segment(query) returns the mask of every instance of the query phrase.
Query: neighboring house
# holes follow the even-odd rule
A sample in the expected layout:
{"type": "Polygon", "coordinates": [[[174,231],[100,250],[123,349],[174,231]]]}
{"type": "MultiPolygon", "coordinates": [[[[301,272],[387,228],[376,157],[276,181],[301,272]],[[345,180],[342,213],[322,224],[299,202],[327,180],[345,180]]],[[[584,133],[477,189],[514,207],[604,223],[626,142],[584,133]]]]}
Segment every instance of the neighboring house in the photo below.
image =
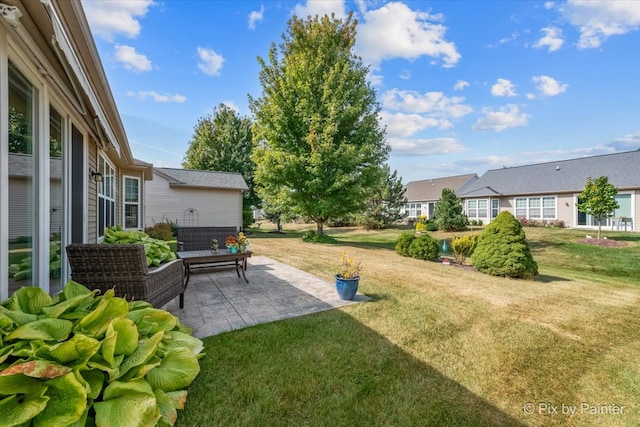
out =
{"type": "Polygon", "coordinates": [[[466,185],[474,181],[479,177],[475,174],[468,174],[456,176],[423,180],[410,182],[405,185],[405,197],[407,201],[404,208],[401,213],[405,214],[407,218],[414,219],[424,214],[428,219],[433,219],[434,215],[435,204],[440,198],[442,194],[442,190],[446,188],[450,189],[454,192],[466,185]]]}
{"type": "Polygon", "coordinates": [[[160,222],[170,221],[185,226],[233,226],[241,228],[243,224],[243,193],[249,189],[241,174],[234,173],[164,168],[153,168],[153,180],[145,182],[145,226],[148,227],[160,222]]]}
{"type": "Polygon", "coordinates": [[[457,194],[462,200],[465,212],[470,219],[481,219],[486,223],[496,217],[500,211],[507,210],[517,217],[540,221],[563,221],[566,227],[574,227],[595,228],[599,224],[590,216],[577,211],[578,196],[584,189],[588,178],[608,177],[610,183],[618,189],[616,199],[620,206],[603,225],[616,229],[640,231],[640,151],[620,153],[491,170],[471,184],[460,189],[457,194]]]}
{"type": "Polygon", "coordinates": [[[133,228],[141,228],[143,215],[143,181],[152,177],[152,165],[134,159],[80,1],[60,0],[0,0],[0,273],[0,300],[8,297],[10,290],[20,286],[37,286],[53,294],[59,291],[70,275],[64,249],[68,243],[100,242],[106,227],[118,224],[133,228]],[[17,281],[8,274],[10,264],[15,264],[27,256],[33,261],[27,279],[17,281]],[[61,267],[50,270],[50,259],[61,259],[61,267]]]}

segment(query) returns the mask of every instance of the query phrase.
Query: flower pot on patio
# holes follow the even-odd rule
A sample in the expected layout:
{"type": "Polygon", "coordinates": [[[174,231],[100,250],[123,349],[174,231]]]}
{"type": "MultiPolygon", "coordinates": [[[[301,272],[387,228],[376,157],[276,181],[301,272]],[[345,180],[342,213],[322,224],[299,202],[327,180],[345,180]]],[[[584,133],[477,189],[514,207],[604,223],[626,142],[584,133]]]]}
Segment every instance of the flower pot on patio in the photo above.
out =
{"type": "Polygon", "coordinates": [[[360,278],[359,276],[351,279],[346,279],[337,275],[335,276],[336,282],[336,289],[340,299],[345,300],[353,300],[357,292],[360,278]]]}

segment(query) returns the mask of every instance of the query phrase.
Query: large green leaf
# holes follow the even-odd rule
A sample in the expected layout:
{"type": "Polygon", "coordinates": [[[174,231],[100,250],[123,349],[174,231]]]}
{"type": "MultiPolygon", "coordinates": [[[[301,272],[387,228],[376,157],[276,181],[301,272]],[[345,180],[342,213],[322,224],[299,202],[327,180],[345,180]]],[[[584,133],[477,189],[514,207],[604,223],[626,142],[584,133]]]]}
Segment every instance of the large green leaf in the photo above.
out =
{"type": "Polygon", "coordinates": [[[118,318],[113,320],[112,324],[113,328],[117,333],[117,338],[114,353],[118,355],[120,354],[129,355],[133,353],[137,347],[139,336],[138,330],[133,321],[127,318],[118,318]]]}
{"type": "MultiPolygon", "coordinates": [[[[0,396],[5,395],[6,396],[16,394],[32,394],[43,388],[47,389],[42,382],[34,378],[29,377],[23,374],[20,373],[12,375],[4,375],[0,376],[0,396]]],[[[0,425],[2,421],[0,418],[0,425]]]]}
{"type": "Polygon", "coordinates": [[[67,339],[73,327],[73,323],[70,321],[62,319],[46,318],[42,318],[32,322],[22,325],[10,333],[5,338],[6,341],[17,340],[15,339],[26,340],[63,341],[67,339]]]}
{"type": "Polygon", "coordinates": [[[38,315],[26,313],[19,311],[9,310],[4,308],[0,308],[0,321],[3,321],[2,324],[5,324],[4,320],[9,321],[14,327],[18,327],[28,323],[36,321],[38,319],[38,315]]]}
{"type": "Polygon", "coordinates": [[[100,345],[100,351],[104,360],[114,367],[113,360],[117,338],[117,334],[114,329],[111,322],[110,322],[105,333],[105,335],[100,345]]]}
{"type": "Polygon", "coordinates": [[[73,373],[69,373],[61,377],[49,380],[45,383],[48,387],[46,394],[50,399],[44,410],[35,417],[33,421],[33,427],[65,427],[79,420],[84,413],[87,402],[87,397],[86,390],[73,373]]]}
{"type": "Polygon", "coordinates": [[[22,287],[17,290],[4,302],[2,304],[6,307],[11,310],[19,311],[32,314],[39,314],[44,306],[50,305],[53,301],[49,294],[42,289],[37,287],[22,287]]]}
{"type": "Polygon", "coordinates": [[[115,381],[105,388],[103,402],[95,402],[94,406],[96,413],[96,425],[99,427],[109,427],[113,426],[124,427],[148,427],[155,426],[160,417],[160,413],[157,406],[155,394],[148,383],[142,379],[137,381],[125,382],[115,381]]]}
{"type": "Polygon", "coordinates": [[[177,348],[172,349],[165,353],[161,363],[159,366],[149,371],[146,378],[149,383],[155,389],[160,389],[164,391],[175,391],[187,388],[196,377],[200,371],[200,367],[197,358],[189,348],[177,348]]]}
{"type": "Polygon", "coordinates": [[[49,399],[49,397],[43,395],[47,391],[47,387],[43,387],[35,393],[23,396],[13,395],[1,400],[0,401],[0,410],[2,426],[21,426],[27,423],[38,414],[42,412],[45,408],[49,399]]]}
{"type": "Polygon", "coordinates": [[[110,290],[102,296],[98,305],[94,310],[79,321],[74,328],[74,332],[84,333],[89,336],[101,338],[108,327],[112,319],[126,316],[129,311],[128,304],[125,299],[117,297],[112,297],[114,291],[110,290]]]}
{"type": "Polygon", "coordinates": [[[168,331],[173,329],[176,327],[177,323],[176,317],[164,310],[153,308],[146,308],[129,312],[127,316],[130,319],[137,325],[138,331],[141,335],[152,335],[160,331],[168,331]]]}
{"type": "Polygon", "coordinates": [[[58,318],[68,311],[76,311],[77,308],[82,307],[86,309],[93,301],[93,294],[84,294],[82,295],[78,295],[71,298],[46,307],[43,307],[42,312],[48,317],[58,318]]]}
{"type": "Polygon", "coordinates": [[[162,390],[158,389],[156,392],[156,398],[158,407],[160,411],[161,417],[158,423],[159,427],[168,426],[173,426],[177,420],[177,410],[172,399],[168,396],[162,390]]]}
{"type": "Polygon", "coordinates": [[[78,296],[83,295],[88,295],[90,294],[95,295],[98,291],[96,290],[92,291],[87,288],[81,284],[77,282],[72,280],[68,280],[60,295],[61,299],[65,300],[69,300],[78,296]]]}
{"type": "Polygon", "coordinates": [[[33,360],[14,365],[4,369],[5,370],[0,371],[0,377],[19,374],[23,374],[35,378],[42,378],[51,379],[66,375],[71,371],[71,368],[49,361],[43,360],[33,360]]]}
{"type": "Polygon", "coordinates": [[[112,368],[111,364],[104,360],[100,354],[95,354],[87,363],[87,367],[90,368],[99,370],[107,374],[109,382],[113,381],[120,377],[120,366],[115,365],[112,368]]]}
{"type": "Polygon", "coordinates": [[[130,369],[141,365],[145,363],[154,355],[163,336],[164,332],[161,331],[147,339],[140,340],[136,349],[129,357],[125,358],[120,368],[120,376],[125,375],[130,369]]]}
{"type": "Polygon", "coordinates": [[[77,364],[84,365],[99,349],[101,345],[100,341],[82,334],[76,334],[70,339],[64,342],[51,346],[48,350],[49,359],[53,359],[61,363],[67,363],[73,361],[77,364]]]}
{"type": "Polygon", "coordinates": [[[165,334],[162,342],[167,350],[172,348],[185,347],[189,348],[195,355],[199,355],[204,349],[203,342],[199,339],[191,335],[178,331],[170,331],[165,334]]]}
{"type": "Polygon", "coordinates": [[[96,399],[100,394],[104,386],[105,380],[105,374],[101,371],[97,369],[82,369],[76,372],[76,374],[80,382],[84,383],[84,385],[87,391],[87,395],[89,399],[96,399]]]}

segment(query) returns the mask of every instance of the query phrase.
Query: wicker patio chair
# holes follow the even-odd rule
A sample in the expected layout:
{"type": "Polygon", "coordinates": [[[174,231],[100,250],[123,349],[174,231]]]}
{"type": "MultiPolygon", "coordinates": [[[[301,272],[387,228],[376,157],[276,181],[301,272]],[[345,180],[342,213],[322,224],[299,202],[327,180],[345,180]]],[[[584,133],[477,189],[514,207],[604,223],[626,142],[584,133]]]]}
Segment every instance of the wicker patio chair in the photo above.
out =
{"type": "Polygon", "coordinates": [[[176,297],[180,296],[179,307],[184,308],[184,296],[185,286],[183,264],[181,259],[174,260],[153,269],[148,269],[143,245],[137,244],[69,244],[66,249],[71,269],[71,279],[91,289],[98,289],[103,293],[109,289],[114,289],[116,296],[130,300],[141,300],[149,302],[155,307],[160,308],[176,297]]]}

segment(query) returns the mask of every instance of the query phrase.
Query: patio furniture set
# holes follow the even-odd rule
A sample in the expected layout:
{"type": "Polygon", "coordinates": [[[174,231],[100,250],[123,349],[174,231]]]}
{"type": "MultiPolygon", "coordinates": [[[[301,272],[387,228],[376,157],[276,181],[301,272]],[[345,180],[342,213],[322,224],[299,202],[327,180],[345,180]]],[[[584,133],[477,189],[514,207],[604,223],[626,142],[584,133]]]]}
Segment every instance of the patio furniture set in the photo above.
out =
{"type": "Polygon", "coordinates": [[[176,297],[180,296],[179,307],[184,309],[184,292],[187,288],[192,269],[227,267],[234,267],[238,276],[243,278],[248,283],[245,273],[247,266],[247,258],[251,256],[251,251],[230,253],[223,249],[216,252],[211,251],[210,246],[212,238],[224,242],[225,237],[238,231],[235,227],[179,227],[178,232],[178,259],[166,263],[156,268],[148,268],[143,244],[69,244],[66,249],[71,269],[71,279],[91,289],[97,289],[103,292],[114,288],[116,296],[123,297],[129,300],[141,300],[149,302],[155,307],[162,307],[176,297]]]}

